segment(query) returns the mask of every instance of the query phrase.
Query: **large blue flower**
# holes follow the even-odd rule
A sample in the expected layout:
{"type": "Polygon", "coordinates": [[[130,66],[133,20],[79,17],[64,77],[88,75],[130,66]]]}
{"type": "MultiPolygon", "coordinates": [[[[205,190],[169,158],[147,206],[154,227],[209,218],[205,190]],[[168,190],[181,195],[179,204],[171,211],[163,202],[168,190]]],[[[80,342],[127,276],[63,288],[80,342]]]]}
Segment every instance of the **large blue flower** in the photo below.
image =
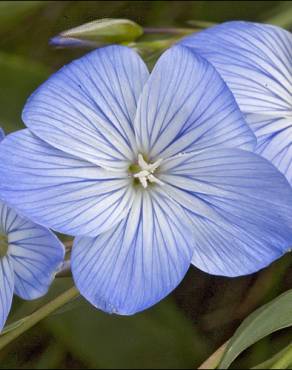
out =
{"type": "MultiPolygon", "coordinates": [[[[15,211],[0,201],[0,331],[2,330],[10,310],[14,293],[23,299],[30,300],[38,298],[44,295],[47,291],[51,283],[58,268],[62,264],[64,257],[64,248],[55,235],[46,229],[18,216],[15,211]]],[[[2,129],[0,129],[0,141],[4,136],[2,129]]]]}
{"type": "Polygon", "coordinates": [[[181,43],[208,59],[217,69],[234,94],[238,103],[248,122],[258,138],[257,153],[272,161],[279,170],[286,175],[292,185],[292,33],[274,26],[244,22],[228,22],[183,39],[181,43]]]}
{"type": "Polygon", "coordinates": [[[72,269],[76,284],[82,294],[95,306],[109,312],[132,314],[153,305],[174,289],[186,274],[191,262],[203,270],[215,274],[233,276],[251,273],[266,266],[287,251],[292,242],[292,191],[286,179],[266,160],[249,151],[255,146],[255,138],[245,121],[231,93],[212,65],[181,46],[173,47],[161,57],[150,76],[146,66],[136,53],[126,47],[110,46],[95,51],[61,69],[39,88],[29,100],[24,110],[23,119],[29,128],[9,136],[0,149],[1,196],[22,213],[44,225],[76,236],[72,254],[72,269]]]}

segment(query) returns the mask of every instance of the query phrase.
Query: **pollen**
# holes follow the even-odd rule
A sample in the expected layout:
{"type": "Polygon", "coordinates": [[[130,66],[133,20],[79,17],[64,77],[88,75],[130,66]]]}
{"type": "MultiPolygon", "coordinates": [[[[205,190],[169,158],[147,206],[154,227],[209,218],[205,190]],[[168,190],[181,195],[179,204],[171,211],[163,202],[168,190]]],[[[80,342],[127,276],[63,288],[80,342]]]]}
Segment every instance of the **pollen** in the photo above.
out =
{"type": "Polygon", "coordinates": [[[153,183],[161,185],[165,184],[155,176],[155,172],[161,164],[162,163],[162,159],[160,159],[153,163],[147,163],[144,159],[142,154],[138,154],[138,159],[137,172],[132,176],[136,179],[139,180],[141,184],[145,189],[148,187],[149,183],[153,183]]]}

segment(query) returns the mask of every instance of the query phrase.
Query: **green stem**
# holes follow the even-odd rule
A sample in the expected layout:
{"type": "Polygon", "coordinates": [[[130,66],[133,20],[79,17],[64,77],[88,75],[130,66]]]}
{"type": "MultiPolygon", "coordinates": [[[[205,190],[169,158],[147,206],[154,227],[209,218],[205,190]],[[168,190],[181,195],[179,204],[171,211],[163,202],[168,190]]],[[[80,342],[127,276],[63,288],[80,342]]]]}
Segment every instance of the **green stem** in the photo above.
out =
{"type": "Polygon", "coordinates": [[[56,278],[71,277],[72,275],[71,267],[71,263],[70,259],[64,262],[61,268],[57,274],[56,273],[56,278]]]}
{"type": "Polygon", "coordinates": [[[144,29],[144,34],[159,34],[178,35],[186,35],[194,33],[196,30],[197,29],[189,28],[174,28],[168,27],[164,28],[146,27],[144,29]]]}
{"type": "Polygon", "coordinates": [[[229,341],[227,341],[212,354],[198,369],[216,369],[220,362],[223,356],[229,341]]]}
{"type": "Polygon", "coordinates": [[[281,359],[284,354],[285,353],[286,353],[288,347],[292,345],[290,343],[289,346],[285,348],[276,354],[274,356],[263,362],[254,367],[251,368],[254,369],[268,369],[272,366],[279,360],[281,359]]]}
{"type": "Polygon", "coordinates": [[[54,312],[79,295],[79,293],[75,287],[73,287],[63,293],[56,298],[52,301],[42,307],[28,317],[20,326],[4,335],[0,337],[0,350],[2,349],[26,331],[34,326],[49,315],[54,312]]]}
{"type": "Polygon", "coordinates": [[[292,344],[290,344],[282,351],[282,354],[281,358],[276,361],[270,368],[271,369],[287,369],[292,363],[292,344]]]}

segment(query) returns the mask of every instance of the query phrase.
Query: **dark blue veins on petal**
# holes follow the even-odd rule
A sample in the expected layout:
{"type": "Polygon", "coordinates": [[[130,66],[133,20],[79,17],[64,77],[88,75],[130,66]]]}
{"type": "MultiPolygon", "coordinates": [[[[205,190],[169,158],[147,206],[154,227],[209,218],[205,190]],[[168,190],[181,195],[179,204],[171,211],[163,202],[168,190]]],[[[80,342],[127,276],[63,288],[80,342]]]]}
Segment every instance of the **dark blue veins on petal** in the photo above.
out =
{"type": "Polygon", "coordinates": [[[24,109],[23,118],[26,125],[40,138],[55,147],[68,153],[90,161],[100,166],[117,169],[125,167],[129,161],[136,159],[136,144],[133,123],[139,97],[149,74],[146,66],[140,57],[133,51],[125,47],[117,46],[110,46],[96,50],[64,67],[47,81],[32,95],[24,109]]]}
{"type": "Polygon", "coordinates": [[[149,157],[154,158],[160,157],[165,158],[170,157],[182,152],[190,152],[215,147],[238,147],[251,150],[255,144],[255,138],[245,121],[231,93],[212,65],[205,60],[189,51],[187,48],[177,46],[167,51],[159,60],[144,88],[139,103],[135,123],[136,134],[139,148],[143,152],[149,153],[149,157]]]}

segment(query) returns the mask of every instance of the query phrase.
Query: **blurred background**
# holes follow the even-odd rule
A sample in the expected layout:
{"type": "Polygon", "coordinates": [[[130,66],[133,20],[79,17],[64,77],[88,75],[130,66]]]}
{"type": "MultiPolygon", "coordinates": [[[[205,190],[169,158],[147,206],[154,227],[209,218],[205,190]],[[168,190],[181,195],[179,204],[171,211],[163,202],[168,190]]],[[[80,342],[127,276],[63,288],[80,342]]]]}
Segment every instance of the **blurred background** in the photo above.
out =
{"type": "MultiPolygon", "coordinates": [[[[119,317],[106,315],[94,309],[82,299],[77,300],[41,323],[0,352],[0,368],[64,369],[85,368],[122,368],[153,368],[158,369],[195,368],[219,346],[231,336],[240,323],[250,312],[292,286],[291,256],[287,256],[267,269],[252,276],[234,279],[212,277],[192,268],[182,283],[169,298],[148,311],[132,317],[119,317]]],[[[6,1],[0,1],[0,124],[8,133],[22,127],[21,112],[24,102],[37,86],[59,67],[86,52],[85,50],[54,49],[48,45],[49,38],[64,30],[98,18],[130,18],[143,26],[160,27],[164,26],[187,27],[192,20],[219,22],[236,19],[258,21],[277,24],[289,29],[292,25],[292,2],[285,1],[6,1]]],[[[292,331],[286,330],[266,338],[248,350],[234,363],[233,368],[249,368],[271,356],[291,340],[292,331]]],[[[52,287],[49,296],[35,302],[22,302],[16,299],[9,322],[14,321],[29,314],[72,284],[71,278],[58,278],[52,287]]]]}

